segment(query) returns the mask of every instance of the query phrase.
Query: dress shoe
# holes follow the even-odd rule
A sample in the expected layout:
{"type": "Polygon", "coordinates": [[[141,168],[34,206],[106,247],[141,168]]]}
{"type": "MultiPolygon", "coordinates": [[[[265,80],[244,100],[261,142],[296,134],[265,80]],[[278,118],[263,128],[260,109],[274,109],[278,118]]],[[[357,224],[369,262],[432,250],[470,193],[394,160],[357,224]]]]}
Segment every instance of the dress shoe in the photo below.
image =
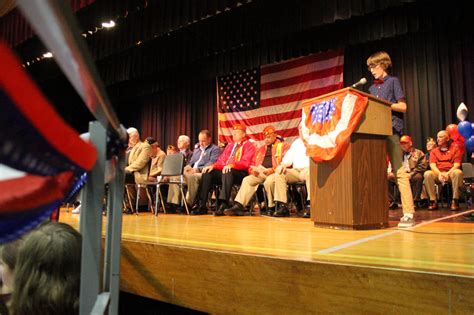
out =
{"type": "Polygon", "coordinates": [[[265,214],[269,216],[273,216],[275,212],[275,206],[271,207],[268,207],[268,210],[262,214],[265,214]]]}
{"type": "Polygon", "coordinates": [[[415,208],[420,209],[426,208],[428,204],[428,201],[426,199],[423,199],[415,201],[415,208]]]}
{"type": "Polygon", "coordinates": [[[224,214],[227,216],[242,216],[245,214],[243,213],[244,209],[243,205],[237,202],[235,202],[233,206],[224,210],[224,214]]]}
{"type": "Polygon", "coordinates": [[[398,207],[398,203],[394,202],[391,202],[389,205],[389,209],[397,209],[398,207]]]}
{"type": "Polygon", "coordinates": [[[458,211],[460,209],[459,205],[459,201],[457,199],[453,199],[451,205],[450,210],[453,211],[458,211]]]}
{"type": "Polygon", "coordinates": [[[124,214],[133,214],[134,212],[129,208],[125,208],[123,211],[124,214]]]}
{"type": "Polygon", "coordinates": [[[290,215],[289,210],[286,204],[284,203],[279,202],[277,205],[276,210],[273,216],[276,217],[289,217],[290,215]]]}
{"type": "Polygon", "coordinates": [[[429,204],[428,210],[437,210],[438,208],[437,202],[435,201],[430,201],[430,206],[429,204]]]}
{"type": "Polygon", "coordinates": [[[168,203],[166,206],[166,213],[169,214],[175,214],[177,213],[178,205],[177,205],[173,203],[168,203]]]}
{"type": "Polygon", "coordinates": [[[197,207],[196,207],[189,213],[192,215],[204,215],[208,214],[208,208],[204,205],[203,206],[197,207]]]}
{"type": "Polygon", "coordinates": [[[305,209],[303,213],[303,218],[310,218],[311,214],[310,216],[310,205],[306,205],[305,209]]]}
{"type": "Polygon", "coordinates": [[[474,214],[472,211],[471,213],[465,214],[463,217],[467,220],[474,221],[474,214]]]}
{"type": "Polygon", "coordinates": [[[216,210],[214,213],[214,216],[224,216],[224,211],[222,210],[218,210],[220,209],[216,210]]]}

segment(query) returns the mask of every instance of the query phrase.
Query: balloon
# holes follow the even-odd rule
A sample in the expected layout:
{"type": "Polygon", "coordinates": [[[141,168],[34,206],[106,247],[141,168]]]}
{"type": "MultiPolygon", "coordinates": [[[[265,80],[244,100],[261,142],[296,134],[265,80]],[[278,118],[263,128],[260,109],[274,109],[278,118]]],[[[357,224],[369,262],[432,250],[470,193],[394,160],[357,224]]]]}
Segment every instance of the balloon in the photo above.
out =
{"type": "Polygon", "coordinates": [[[474,134],[474,123],[471,123],[472,133],[473,136],[474,134]]]}
{"type": "Polygon", "coordinates": [[[468,112],[467,106],[463,103],[461,103],[458,107],[456,114],[458,119],[461,121],[465,121],[467,116],[468,112]]]}
{"type": "Polygon", "coordinates": [[[460,135],[466,139],[468,139],[471,137],[472,133],[472,127],[470,122],[468,121],[463,121],[458,124],[458,131],[460,135]]]}
{"type": "Polygon", "coordinates": [[[460,135],[458,131],[458,126],[455,124],[449,124],[446,128],[446,130],[450,136],[453,140],[456,140],[460,135]]]}
{"type": "Polygon", "coordinates": [[[465,141],[465,147],[469,152],[473,152],[474,150],[474,136],[471,136],[470,138],[465,141]]]}

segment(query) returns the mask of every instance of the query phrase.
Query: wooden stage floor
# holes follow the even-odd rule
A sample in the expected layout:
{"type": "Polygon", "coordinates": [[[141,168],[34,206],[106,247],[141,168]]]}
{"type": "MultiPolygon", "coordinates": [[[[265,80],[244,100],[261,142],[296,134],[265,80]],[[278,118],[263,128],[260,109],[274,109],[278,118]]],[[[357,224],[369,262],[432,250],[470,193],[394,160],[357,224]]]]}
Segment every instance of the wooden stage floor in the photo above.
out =
{"type": "MultiPolygon", "coordinates": [[[[411,281],[426,281],[427,288],[444,281],[453,283],[446,290],[454,292],[456,284],[472,296],[467,299],[462,295],[463,303],[450,305],[452,297],[436,306],[427,304],[423,310],[438,313],[456,306],[460,310],[472,312],[474,285],[474,223],[464,219],[463,214],[474,211],[465,209],[458,212],[444,210],[434,211],[421,210],[416,213],[417,226],[410,229],[397,229],[396,224],[401,215],[401,210],[390,210],[390,228],[381,230],[355,231],[316,228],[311,220],[300,218],[274,218],[265,216],[223,217],[161,214],[157,217],[144,211],[137,215],[123,215],[123,234],[122,277],[134,278],[123,283],[122,290],[213,313],[235,312],[240,313],[275,310],[274,306],[255,305],[248,309],[240,310],[237,305],[229,309],[232,303],[224,299],[220,306],[209,300],[204,304],[178,295],[173,287],[171,296],[166,291],[167,281],[179,281],[179,271],[169,279],[158,277],[160,285],[155,283],[143,292],[139,291],[148,285],[134,284],[167,268],[147,266],[147,260],[156,258],[149,252],[167,251],[156,259],[165,260],[170,254],[181,255],[197,253],[198,262],[190,264],[192,272],[200,272],[202,266],[211,254],[219,254],[220,260],[227,254],[237,258],[227,261],[236,271],[245,257],[257,257],[265,259],[255,264],[278,260],[295,266],[299,263],[312,263],[335,273],[327,279],[336,279],[340,271],[331,269],[327,266],[341,266],[363,270],[369,284],[363,284],[363,288],[378,290],[377,285],[386,286],[385,280],[377,284],[381,275],[373,276],[369,270],[385,271],[388,278],[408,274],[427,275],[427,279],[406,278],[408,288],[411,281]],[[145,269],[135,274],[135,264],[145,269]],[[149,292],[155,290],[164,292],[149,292]]],[[[388,307],[382,301],[356,309],[337,306],[338,311],[362,312],[377,307],[388,307]]],[[[78,228],[79,216],[61,210],[60,220],[78,228]]],[[[391,311],[406,311],[414,307],[409,302],[409,306],[400,304],[391,311]]],[[[306,313],[307,308],[291,308],[295,313],[306,313]]],[[[300,290],[309,284],[293,283],[300,290]]],[[[335,304],[328,304],[326,310],[333,311],[335,304]]],[[[183,282],[193,281],[188,278],[182,274],[183,282]]],[[[275,267],[275,273],[283,272],[281,267],[275,267]]],[[[229,289],[240,297],[237,288],[229,289]]],[[[401,299],[408,294],[399,291],[401,299]]],[[[338,279],[339,283],[344,287],[344,279],[338,279]]],[[[285,309],[278,306],[278,311],[284,313],[285,309]]],[[[356,279],[354,286],[359,285],[360,279],[356,279]]],[[[269,270],[267,277],[274,277],[269,270]]],[[[443,296],[445,292],[440,290],[439,295],[443,296]]],[[[204,299],[199,293],[197,299],[204,299]]],[[[195,260],[191,254],[188,259],[195,260]]],[[[266,266],[261,272],[267,272],[266,266]]],[[[176,265],[180,259],[175,259],[176,265]]],[[[203,277],[206,271],[203,267],[203,277]]]]}

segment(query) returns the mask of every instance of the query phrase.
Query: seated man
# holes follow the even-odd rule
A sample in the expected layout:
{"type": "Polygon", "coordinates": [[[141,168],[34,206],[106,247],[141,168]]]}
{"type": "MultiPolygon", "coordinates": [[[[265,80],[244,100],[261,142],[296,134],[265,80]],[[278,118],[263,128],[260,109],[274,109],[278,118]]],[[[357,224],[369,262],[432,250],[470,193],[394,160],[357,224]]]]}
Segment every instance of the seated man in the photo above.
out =
{"type": "Polygon", "coordinates": [[[463,182],[463,174],[461,169],[462,156],[461,152],[456,144],[450,141],[449,134],[443,130],[437,133],[437,139],[438,147],[432,150],[430,156],[430,164],[431,170],[425,172],[424,176],[425,180],[425,185],[430,201],[429,210],[435,210],[438,208],[436,198],[435,187],[435,183],[442,184],[451,182],[453,190],[453,199],[451,205],[451,211],[459,210],[459,202],[460,188],[463,182]]]}
{"type": "MultiPolygon", "coordinates": [[[[126,174],[134,174],[134,180],[135,184],[147,182],[148,178],[149,168],[148,162],[149,163],[151,159],[152,149],[150,145],[147,141],[141,142],[138,137],[138,140],[134,146],[131,149],[128,156],[128,164],[125,168],[126,174]]],[[[136,133],[138,136],[138,131],[136,133]]]]}
{"type": "Polygon", "coordinates": [[[166,153],[165,152],[161,150],[159,143],[153,138],[149,137],[145,140],[150,144],[151,148],[151,163],[149,172],[148,181],[156,181],[158,176],[160,175],[163,167],[164,161],[166,157],[166,153]]]}
{"type": "Polygon", "coordinates": [[[250,175],[246,176],[243,180],[242,184],[234,201],[234,206],[225,210],[224,209],[224,214],[229,216],[236,215],[243,215],[244,208],[258,189],[259,184],[263,183],[268,176],[274,173],[275,168],[280,165],[282,159],[290,145],[279,140],[277,135],[273,126],[267,126],[263,131],[265,143],[257,150],[255,161],[249,170],[250,175]]]}
{"type": "MultiPolygon", "coordinates": [[[[420,150],[414,148],[413,143],[411,137],[407,135],[403,135],[400,139],[400,143],[402,150],[404,154],[403,159],[403,165],[406,172],[410,174],[410,183],[413,196],[415,204],[419,205],[420,201],[423,183],[423,175],[427,168],[427,163],[425,158],[425,154],[420,150]]],[[[389,180],[389,194],[390,208],[395,208],[396,203],[393,192],[395,188],[396,182],[395,176],[391,172],[388,176],[389,180]]]]}
{"type": "MultiPolygon", "coordinates": [[[[177,140],[177,148],[180,154],[184,155],[184,164],[185,166],[193,153],[190,149],[190,138],[186,135],[180,135],[177,140]]],[[[167,202],[169,207],[168,212],[171,213],[175,213],[177,209],[179,202],[179,189],[172,189],[176,187],[169,187],[168,190],[167,202]]],[[[179,181],[179,177],[175,178],[170,179],[174,181],[179,181]]],[[[175,186],[174,184],[170,186],[175,186]]]]}
{"type": "Polygon", "coordinates": [[[215,213],[216,217],[224,215],[224,209],[227,209],[233,184],[240,184],[244,177],[248,175],[248,170],[255,156],[256,149],[253,143],[247,139],[245,128],[242,124],[234,124],[232,132],[232,136],[234,143],[229,143],[223,152],[215,163],[203,168],[202,173],[202,181],[199,196],[199,212],[206,213],[208,210],[206,204],[209,192],[213,184],[222,184],[218,198],[220,204],[215,213]]]}
{"type": "MultiPolygon", "coordinates": [[[[126,159],[128,164],[125,168],[125,184],[138,184],[148,182],[149,164],[151,157],[151,145],[147,142],[141,142],[140,140],[138,131],[134,128],[130,128],[126,131],[129,133],[129,147],[126,159]]],[[[130,209],[135,202],[136,191],[134,185],[126,185],[126,195],[131,197],[126,204],[127,209],[123,209],[127,213],[131,213],[133,209],[130,209]]]]}
{"type": "Polygon", "coordinates": [[[190,138],[186,135],[180,135],[178,138],[177,143],[177,147],[180,153],[184,155],[185,159],[184,163],[186,165],[190,158],[193,152],[190,148],[190,138]]]}
{"type": "MultiPolygon", "coordinates": [[[[279,217],[289,216],[289,210],[287,206],[287,184],[289,183],[306,182],[306,186],[308,194],[308,201],[310,195],[309,166],[309,158],[306,154],[306,148],[301,138],[301,131],[302,125],[300,124],[298,128],[300,135],[291,145],[284,157],[280,165],[275,169],[275,173],[268,176],[264,183],[269,208],[275,207],[275,211],[274,216],[279,217]]],[[[310,214],[308,205],[305,210],[304,217],[308,218],[310,214]]]]}
{"type": "MultiPolygon", "coordinates": [[[[195,201],[201,180],[202,176],[201,170],[205,167],[214,164],[217,160],[221,152],[221,151],[216,145],[211,143],[212,139],[209,130],[201,130],[198,136],[199,146],[194,151],[183,171],[187,185],[186,201],[188,205],[193,205],[195,201]]],[[[170,202],[177,205],[180,201],[179,187],[176,185],[171,185],[169,188],[168,197],[171,197],[170,202]]],[[[199,209],[194,209],[191,214],[206,214],[199,211],[199,209]]]]}

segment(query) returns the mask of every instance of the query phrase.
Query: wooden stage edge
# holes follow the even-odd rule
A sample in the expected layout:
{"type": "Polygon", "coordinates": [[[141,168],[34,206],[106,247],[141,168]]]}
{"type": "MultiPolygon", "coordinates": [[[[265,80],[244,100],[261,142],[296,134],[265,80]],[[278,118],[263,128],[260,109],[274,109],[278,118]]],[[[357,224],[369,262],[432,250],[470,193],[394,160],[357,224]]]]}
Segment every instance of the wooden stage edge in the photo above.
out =
{"type": "MultiPolygon", "coordinates": [[[[163,215],[156,217],[145,213],[138,216],[124,216],[121,269],[121,290],[142,296],[209,313],[228,314],[269,313],[278,314],[339,313],[411,313],[430,314],[451,313],[474,314],[474,223],[456,222],[451,213],[446,212],[447,220],[432,218],[419,224],[418,231],[406,232],[395,228],[373,231],[349,231],[315,228],[312,221],[298,218],[278,219],[261,216],[231,218],[227,217],[163,215]]],[[[61,220],[78,228],[79,217],[62,211],[61,220]]]]}

